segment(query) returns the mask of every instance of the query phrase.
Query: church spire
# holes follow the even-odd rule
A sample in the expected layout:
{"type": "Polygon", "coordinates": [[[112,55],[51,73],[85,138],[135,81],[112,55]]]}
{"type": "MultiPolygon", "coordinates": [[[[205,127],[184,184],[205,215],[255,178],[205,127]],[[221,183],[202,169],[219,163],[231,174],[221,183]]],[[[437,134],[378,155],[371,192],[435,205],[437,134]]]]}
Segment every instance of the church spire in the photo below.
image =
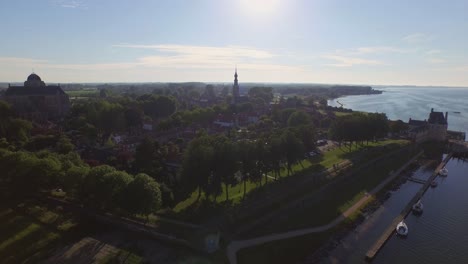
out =
{"type": "Polygon", "coordinates": [[[237,70],[237,66],[235,67],[235,71],[234,78],[235,76],[234,83],[232,91],[233,99],[233,103],[235,104],[237,103],[240,96],[239,91],[238,77],[237,70]]]}

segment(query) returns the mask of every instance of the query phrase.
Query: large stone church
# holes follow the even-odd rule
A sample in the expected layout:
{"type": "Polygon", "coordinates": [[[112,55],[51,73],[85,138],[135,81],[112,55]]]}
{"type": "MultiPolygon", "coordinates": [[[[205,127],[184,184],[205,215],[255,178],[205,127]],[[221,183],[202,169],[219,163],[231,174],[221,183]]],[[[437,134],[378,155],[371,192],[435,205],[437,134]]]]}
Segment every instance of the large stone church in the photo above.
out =
{"type": "Polygon", "coordinates": [[[23,86],[9,86],[4,95],[4,99],[11,105],[16,114],[20,117],[31,120],[35,122],[44,122],[48,120],[56,120],[61,118],[70,110],[70,101],[68,96],[59,85],[46,85],[37,74],[33,73],[28,76],[28,77],[23,86]]]}

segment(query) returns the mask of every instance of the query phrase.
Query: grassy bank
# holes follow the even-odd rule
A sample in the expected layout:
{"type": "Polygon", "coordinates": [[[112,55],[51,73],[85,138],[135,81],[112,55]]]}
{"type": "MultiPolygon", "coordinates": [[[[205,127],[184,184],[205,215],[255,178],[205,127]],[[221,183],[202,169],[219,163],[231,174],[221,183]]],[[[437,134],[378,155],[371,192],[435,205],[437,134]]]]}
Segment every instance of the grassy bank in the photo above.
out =
{"type": "MultiPolygon", "coordinates": [[[[332,193],[325,194],[321,199],[312,204],[305,205],[290,212],[282,219],[278,219],[262,226],[255,231],[255,235],[259,235],[280,232],[325,224],[331,221],[351,206],[363,196],[365,192],[369,191],[375,187],[393,171],[399,168],[412,157],[415,153],[414,151],[409,151],[381,161],[357,173],[350,180],[343,182],[335,188],[332,193]]],[[[308,255],[316,250],[335,232],[342,227],[339,227],[324,233],[312,234],[290,239],[271,242],[260,246],[244,249],[238,252],[239,263],[257,263],[253,260],[261,260],[265,263],[287,263],[300,261],[308,255]],[[278,254],[274,252],[282,252],[278,254]]],[[[343,223],[344,226],[360,214],[358,213],[349,218],[347,222],[343,223]]]]}

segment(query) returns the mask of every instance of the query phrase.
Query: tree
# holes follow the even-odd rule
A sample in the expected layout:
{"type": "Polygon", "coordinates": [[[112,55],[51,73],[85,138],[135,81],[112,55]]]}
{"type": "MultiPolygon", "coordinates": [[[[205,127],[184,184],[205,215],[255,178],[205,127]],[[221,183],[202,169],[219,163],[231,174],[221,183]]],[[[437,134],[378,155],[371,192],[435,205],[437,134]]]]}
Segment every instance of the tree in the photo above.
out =
{"type": "Polygon", "coordinates": [[[74,196],[78,195],[79,190],[83,183],[87,174],[89,173],[89,167],[85,166],[73,166],[68,169],[64,175],[63,182],[63,186],[66,191],[74,196]]]}
{"type": "Polygon", "coordinates": [[[210,99],[214,99],[216,96],[214,89],[214,86],[210,84],[208,85],[206,85],[204,93],[204,97],[205,96],[210,99]]]}
{"type": "Polygon", "coordinates": [[[317,138],[315,128],[311,125],[306,125],[302,126],[296,127],[294,131],[297,138],[301,140],[304,145],[305,149],[308,151],[315,149],[316,145],[316,140],[317,138]]]}
{"type": "Polygon", "coordinates": [[[126,124],[130,130],[130,128],[132,128],[141,127],[143,123],[143,118],[144,114],[142,110],[141,109],[134,107],[129,108],[125,109],[124,113],[126,124]]]}
{"type": "Polygon", "coordinates": [[[212,166],[213,166],[213,177],[223,181],[224,182],[226,195],[226,201],[230,200],[229,199],[229,186],[235,182],[234,174],[238,171],[238,156],[237,147],[231,140],[224,136],[218,136],[213,139],[213,146],[214,150],[212,166]]]}
{"type": "Polygon", "coordinates": [[[240,170],[242,174],[243,188],[243,198],[245,198],[246,192],[246,184],[249,179],[250,181],[250,176],[252,172],[253,175],[257,163],[256,150],[255,144],[252,143],[247,141],[240,141],[238,146],[239,152],[240,170]]]}
{"type": "Polygon", "coordinates": [[[164,158],[166,154],[167,150],[162,148],[158,142],[146,137],[140,143],[137,147],[135,153],[135,160],[133,164],[134,171],[141,173],[145,173],[158,180],[162,180],[160,179],[161,173],[164,169],[164,158]]]}
{"type": "Polygon", "coordinates": [[[144,95],[138,98],[138,99],[142,104],[145,114],[155,119],[164,118],[168,117],[174,113],[176,109],[176,101],[173,97],[169,96],[159,95],[144,95]]]}
{"type": "Polygon", "coordinates": [[[288,175],[293,172],[292,170],[292,166],[296,163],[300,162],[302,159],[304,155],[305,151],[303,143],[290,131],[286,130],[281,136],[282,148],[285,155],[287,167],[288,175]]]}
{"type": "Polygon", "coordinates": [[[58,141],[56,145],[56,150],[57,152],[62,154],[66,154],[74,150],[75,146],[71,143],[71,141],[68,137],[64,136],[61,136],[58,141]]]}
{"type": "Polygon", "coordinates": [[[389,131],[395,134],[397,134],[408,130],[408,124],[402,121],[403,120],[398,120],[396,121],[389,121],[388,125],[389,127],[389,131]]]}
{"type": "Polygon", "coordinates": [[[308,125],[312,122],[311,121],[310,115],[302,111],[296,111],[292,113],[287,120],[287,123],[289,127],[307,126],[308,125]]]}
{"type": "Polygon", "coordinates": [[[100,182],[106,174],[116,171],[113,167],[106,165],[102,165],[95,167],[91,168],[89,172],[84,179],[84,181],[80,191],[80,197],[86,202],[90,202],[92,205],[97,200],[96,196],[100,191],[99,186],[100,182]]]}
{"type": "Polygon", "coordinates": [[[254,98],[258,98],[262,99],[265,103],[267,103],[271,102],[274,96],[273,95],[273,88],[271,87],[252,87],[248,92],[249,98],[254,99],[254,98]]]}
{"type": "Polygon", "coordinates": [[[121,207],[125,204],[124,199],[125,201],[124,191],[132,180],[132,176],[125,172],[121,171],[113,171],[100,176],[96,182],[96,200],[95,202],[101,205],[101,208],[112,209],[116,208],[121,207]]]}
{"type": "MultiPolygon", "coordinates": [[[[124,111],[123,107],[119,104],[113,103],[109,103],[105,101],[102,102],[98,111],[98,122],[96,125],[103,133],[108,134],[118,131],[125,129],[125,120],[124,111]]],[[[103,140],[104,143],[107,139],[107,137],[106,136],[103,140]]]]}
{"type": "Polygon", "coordinates": [[[184,154],[181,174],[184,188],[186,193],[191,193],[193,189],[198,189],[198,194],[197,201],[200,199],[202,191],[208,189],[211,176],[211,169],[214,152],[209,136],[205,135],[200,135],[190,142],[184,154]]]}
{"type": "Polygon", "coordinates": [[[125,191],[126,195],[125,196],[125,207],[128,212],[132,214],[139,214],[148,215],[152,213],[156,213],[160,208],[162,204],[161,195],[160,185],[152,178],[145,174],[141,173],[136,175],[134,179],[129,183],[125,191]]]}
{"type": "Polygon", "coordinates": [[[279,120],[275,120],[279,122],[280,122],[285,125],[287,125],[287,123],[291,115],[296,112],[296,109],[292,108],[288,108],[281,110],[278,115],[279,120]]]}

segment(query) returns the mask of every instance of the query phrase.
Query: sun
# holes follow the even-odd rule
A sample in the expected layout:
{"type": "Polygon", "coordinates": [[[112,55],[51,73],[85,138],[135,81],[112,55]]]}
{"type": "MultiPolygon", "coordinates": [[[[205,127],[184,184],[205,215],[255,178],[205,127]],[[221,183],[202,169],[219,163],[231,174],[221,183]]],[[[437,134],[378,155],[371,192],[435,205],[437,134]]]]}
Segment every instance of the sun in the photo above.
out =
{"type": "Polygon", "coordinates": [[[264,17],[268,17],[273,15],[279,11],[280,11],[281,5],[282,0],[239,0],[240,3],[242,8],[245,13],[253,16],[264,17]]]}

